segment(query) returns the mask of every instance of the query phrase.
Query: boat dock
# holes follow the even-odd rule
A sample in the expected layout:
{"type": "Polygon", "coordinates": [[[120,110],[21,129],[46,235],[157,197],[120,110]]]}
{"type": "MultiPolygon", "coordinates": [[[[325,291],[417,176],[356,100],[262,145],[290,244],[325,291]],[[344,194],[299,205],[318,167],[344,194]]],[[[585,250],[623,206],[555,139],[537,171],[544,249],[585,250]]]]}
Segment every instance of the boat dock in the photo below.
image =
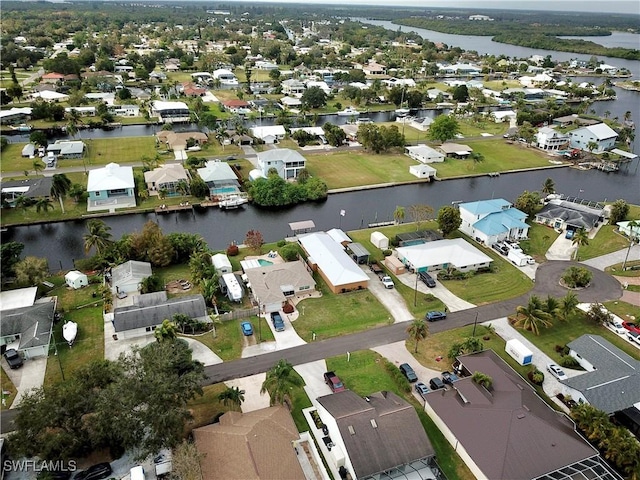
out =
{"type": "Polygon", "coordinates": [[[170,212],[182,211],[193,210],[193,206],[189,202],[185,202],[178,205],[161,205],[155,208],[155,213],[157,214],[172,213],[170,212]]]}

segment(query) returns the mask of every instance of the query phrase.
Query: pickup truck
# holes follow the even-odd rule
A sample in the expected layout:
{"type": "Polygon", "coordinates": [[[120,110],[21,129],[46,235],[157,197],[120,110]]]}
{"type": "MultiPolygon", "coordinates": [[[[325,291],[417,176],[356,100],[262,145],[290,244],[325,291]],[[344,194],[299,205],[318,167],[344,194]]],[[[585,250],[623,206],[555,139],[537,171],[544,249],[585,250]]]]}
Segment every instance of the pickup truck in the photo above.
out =
{"type": "Polygon", "coordinates": [[[369,265],[371,271],[375,274],[382,280],[382,278],[387,275],[380,265],[376,262],[369,265]]]}
{"type": "Polygon", "coordinates": [[[336,374],[332,370],[324,373],[325,382],[334,393],[340,392],[346,390],[342,382],[336,374]]]}
{"type": "Polygon", "coordinates": [[[380,278],[380,279],[383,284],[385,288],[390,289],[394,288],[394,283],[390,276],[384,276],[380,278]]]}

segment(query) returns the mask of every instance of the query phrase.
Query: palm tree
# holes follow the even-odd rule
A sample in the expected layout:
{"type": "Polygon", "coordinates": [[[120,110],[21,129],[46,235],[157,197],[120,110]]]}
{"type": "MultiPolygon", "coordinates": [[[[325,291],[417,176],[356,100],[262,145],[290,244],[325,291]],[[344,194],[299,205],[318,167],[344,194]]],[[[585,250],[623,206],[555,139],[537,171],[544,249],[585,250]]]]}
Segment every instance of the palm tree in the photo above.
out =
{"type": "Polygon", "coordinates": [[[472,381],[482,386],[487,389],[490,389],[492,385],[493,380],[491,376],[488,375],[478,371],[476,371],[472,376],[472,381]]]}
{"type": "Polygon", "coordinates": [[[551,296],[549,294],[544,302],[543,307],[544,311],[551,315],[552,316],[556,313],[560,306],[560,304],[556,298],[551,296]]]}
{"type": "Polygon", "coordinates": [[[181,194],[182,195],[188,195],[189,193],[189,185],[186,180],[182,179],[177,183],[175,188],[176,192],[181,194]]]}
{"type": "Polygon", "coordinates": [[[52,184],[50,193],[51,197],[59,200],[62,212],[65,213],[63,201],[67,194],[72,184],[68,177],[64,174],[55,174],[52,178],[52,184]]]}
{"type": "Polygon", "coordinates": [[[36,175],[41,171],[42,171],[44,167],[41,160],[37,159],[34,159],[33,162],[33,168],[36,174],[36,175]]]}
{"type": "Polygon", "coordinates": [[[92,219],[87,222],[87,228],[88,232],[83,236],[85,253],[88,253],[94,246],[97,254],[100,255],[113,243],[111,238],[112,236],[110,232],[111,227],[105,224],[102,220],[96,219],[92,219]]]}
{"type": "Polygon", "coordinates": [[[396,224],[402,223],[405,217],[405,208],[402,206],[396,206],[396,207],[393,213],[393,217],[396,224]]]}
{"type": "Polygon", "coordinates": [[[45,214],[46,213],[54,208],[50,198],[48,197],[40,197],[36,202],[35,207],[36,205],[36,212],[39,213],[43,210],[45,214]]]}
{"type": "Polygon", "coordinates": [[[228,387],[218,395],[218,400],[222,402],[225,407],[231,405],[231,409],[236,410],[236,409],[240,410],[241,403],[244,401],[245,397],[244,398],[245,391],[238,388],[240,387],[228,387]]]}
{"type": "Polygon", "coordinates": [[[542,193],[547,194],[554,194],[555,192],[555,185],[554,181],[550,178],[547,178],[543,184],[542,191],[542,193]]]}
{"type": "Polygon", "coordinates": [[[541,327],[547,328],[552,325],[550,314],[544,311],[543,305],[539,298],[535,295],[532,295],[529,300],[528,304],[525,306],[518,306],[516,310],[516,320],[514,324],[515,327],[531,331],[535,334],[539,335],[541,327]]]}
{"type": "Polygon", "coordinates": [[[589,245],[589,240],[587,231],[584,229],[580,229],[575,232],[572,241],[572,245],[577,247],[574,253],[574,258],[577,258],[577,254],[580,247],[584,246],[589,245]]]}
{"type": "Polygon", "coordinates": [[[162,323],[159,327],[155,329],[154,334],[157,342],[161,343],[162,342],[175,340],[177,336],[177,327],[175,323],[165,318],[162,323]]]}
{"type": "Polygon", "coordinates": [[[407,328],[406,331],[409,335],[410,339],[415,340],[415,348],[414,353],[417,353],[418,349],[418,345],[420,340],[424,340],[428,335],[428,327],[424,319],[418,318],[413,321],[407,328]]]}
{"type": "Polygon", "coordinates": [[[571,314],[575,312],[579,303],[577,295],[573,292],[569,292],[560,300],[560,304],[558,310],[560,318],[564,320],[567,320],[571,314]]]}
{"type": "Polygon", "coordinates": [[[278,403],[284,403],[288,396],[290,390],[295,387],[302,387],[304,383],[300,377],[294,374],[292,365],[283,358],[278,363],[267,372],[265,381],[263,383],[260,391],[261,395],[268,392],[270,396],[270,405],[274,405],[278,403]]]}

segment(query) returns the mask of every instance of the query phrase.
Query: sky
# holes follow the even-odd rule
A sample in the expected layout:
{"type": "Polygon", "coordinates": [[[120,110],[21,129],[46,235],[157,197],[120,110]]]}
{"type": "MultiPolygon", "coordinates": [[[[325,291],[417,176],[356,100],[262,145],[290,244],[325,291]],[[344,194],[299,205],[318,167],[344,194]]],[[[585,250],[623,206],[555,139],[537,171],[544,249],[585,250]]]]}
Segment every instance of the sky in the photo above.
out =
{"type": "MultiPolygon", "coordinates": [[[[474,0],[450,1],[436,0],[432,1],[418,0],[350,0],[348,5],[371,5],[390,6],[391,3],[398,6],[435,7],[490,9],[528,10],[559,11],[574,11],[608,13],[628,13],[640,15],[640,1],[600,0],[596,1],[590,0],[534,1],[504,0],[474,0]]],[[[304,3],[313,4],[345,4],[344,0],[305,0],[304,3]]],[[[257,0],[272,3],[301,3],[301,0],[257,0]]]]}

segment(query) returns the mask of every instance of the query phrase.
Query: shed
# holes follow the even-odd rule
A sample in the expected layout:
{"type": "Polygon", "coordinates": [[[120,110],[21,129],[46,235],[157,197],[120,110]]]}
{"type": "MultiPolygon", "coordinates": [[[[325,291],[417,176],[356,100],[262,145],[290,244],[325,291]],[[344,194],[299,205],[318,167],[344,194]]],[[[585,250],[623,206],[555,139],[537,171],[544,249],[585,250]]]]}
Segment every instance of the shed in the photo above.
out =
{"type": "Polygon", "coordinates": [[[382,233],[377,231],[373,231],[370,236],[370,242],[379,249],[384,250],[389,248],[389,239],[382,233]]]}
{"type": "Polygon", "coordinates": [[[396,257],[394,255],[385,257],[384,261],[384,265],[389,269],[389,271],[395,275],[399,275],[405,273],[406,273],[406,268],[404,264],[396,257]]]}
{"type": "Polygon", "coordinates": [[[211,257],[212,264],[218,274],[224,274],[232,272],[232,266],[230,261],[226,254],[218,253],[211,257]]]}
{"type": "Polygon", "coordinates": [[[362,244],[356,242],[348,244],[347,248],[352,259],[358,264],[366,264],[369,262],[369,258],[370,254],[362,244]]]}
{"type": "Polygon", "coordinates": [[[75,270],[68,272],[65,276],[65,281],[68,286],[74,289],[80,289],[80,288],[88,285],[88,280],[87,275],[79,271],[75,270]]]}
{"type": "Polygon", "coordinates": [[[29,158],[33,158],[35,155],[35,145],[31,143],[27,143],[23,148],[21,154],[22,157],[29,158]]]}
{"type": "Polygon", "coordinates": [[[419,178],[435,178],[437,170],[430,166],[425,164],[418,164],[416,165],[411,165],[409,168],[409,173],[419,178]]]}

